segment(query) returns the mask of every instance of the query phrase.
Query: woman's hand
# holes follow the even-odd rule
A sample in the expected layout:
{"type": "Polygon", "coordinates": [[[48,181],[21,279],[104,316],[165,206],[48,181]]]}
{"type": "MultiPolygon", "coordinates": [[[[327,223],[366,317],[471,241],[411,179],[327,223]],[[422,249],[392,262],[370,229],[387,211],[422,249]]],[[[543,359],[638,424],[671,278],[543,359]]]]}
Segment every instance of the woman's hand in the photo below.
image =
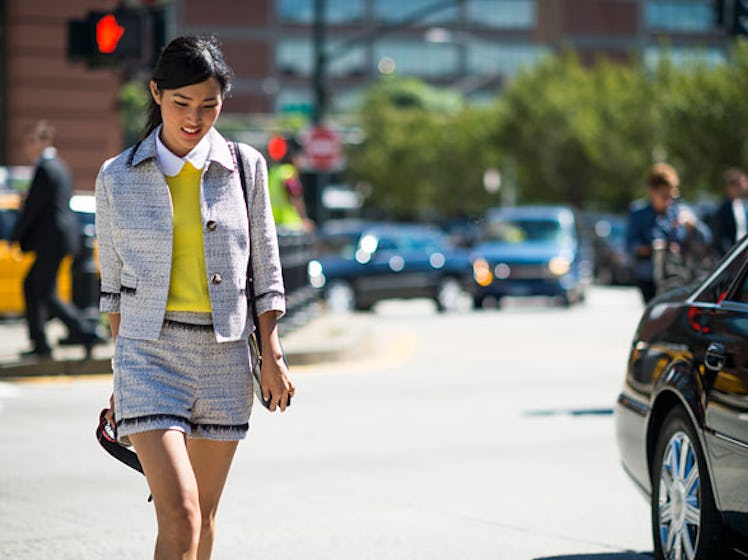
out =
{"type": "Polygon", "coordinates": [[[262,356],[262,364],[261,387],[264,400],[270,402],[269,410],[273,412],[279,407],[282,412],[286,409],[295,393],[295,387],[290,379],[288,368],[284,359],[277,328],[277,311],[268,311],[259,316],[259,333],[261,338],[263,351],[262,356]]]}
{"type": "Polygon", "coordinates": [[[282,355],[274,355],[270,350],[263,352],[263,360],[261,380],[261,387],[264,400],[270,402],[269,410],[273,412],[279,407],[282,413],[290,403],[291,398],[295,392],[295,387],[290,378],[288,368],[282,355]]]}

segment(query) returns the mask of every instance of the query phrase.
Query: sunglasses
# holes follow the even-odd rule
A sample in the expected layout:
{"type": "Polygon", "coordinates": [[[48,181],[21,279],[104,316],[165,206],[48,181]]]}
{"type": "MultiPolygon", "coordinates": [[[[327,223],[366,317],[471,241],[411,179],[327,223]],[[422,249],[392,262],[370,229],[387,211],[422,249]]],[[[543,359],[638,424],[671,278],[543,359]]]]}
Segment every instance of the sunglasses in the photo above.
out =
{"type": "MultiPolygon", "coordinates": [[[[116,428],[109,423],[106,417],[110,409],[103,409],[100,413],[99,422],[96,432],[97,439],[102,447],[114,458],[140,473],[144,475],[142,466],[135,452],[121,444],[117,441],[116,428]]],[[[152,502],[152,494],[147,500],[152,502]]]]}

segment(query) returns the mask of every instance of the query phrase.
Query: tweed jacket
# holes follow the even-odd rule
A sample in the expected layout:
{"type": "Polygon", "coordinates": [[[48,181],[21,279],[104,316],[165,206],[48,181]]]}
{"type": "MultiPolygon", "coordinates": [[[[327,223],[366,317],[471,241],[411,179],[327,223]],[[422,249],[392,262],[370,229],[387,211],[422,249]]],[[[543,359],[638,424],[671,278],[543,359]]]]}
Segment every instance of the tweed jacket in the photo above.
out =
{"type": "MultiPolygon", "coordinates": [[[[155,130],[139,144],[103,163],[96,180],[96,226],[101,274],[100,311],[121,313],[120,336],[141,339],[158,339],[164,319],[170,280],[173,243],[173,211],[170,193],[164,176],[157,163],[156,134],[155,130]]],[[[247,145],[239,144],[245,169],[249,220],[233,148],[215,129],[210,129],[211,147],[202,178],[200,202],[203,225],[203,245],[214,332],[218,342],[235,341],[246,337],[251,320],[247,311],[247,266],[250,249],[253,253],[254,281],[258,314],[273,310],[283,314],[285,310],[284,292],[277,238],[268,192],[266,162],[259,152],[247,145]]]]}

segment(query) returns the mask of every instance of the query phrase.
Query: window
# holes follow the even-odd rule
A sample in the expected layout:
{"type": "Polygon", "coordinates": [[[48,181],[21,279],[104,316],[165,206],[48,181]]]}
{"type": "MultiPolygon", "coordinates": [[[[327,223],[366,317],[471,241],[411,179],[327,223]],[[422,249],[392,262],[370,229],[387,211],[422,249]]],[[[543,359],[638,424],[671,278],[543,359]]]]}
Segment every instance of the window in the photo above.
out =
{"type": "MultiPolygon", "coordinates": [[[[697,295],[695,300],[704,303],[716,303],[720,302],[726,298],[728,291],[741,271],[748,255],[748,249],[744,249],[740,254],[735,254],[734,258],[727,257],[729,260],[724,268],[720,267],[720,271],[697,295]]],[[[730,299],[742,301],[736,298],[746,297],[746,281],[748,281],[748,277],[743,277],[742,285],[743,283],[742,291],[738,290],[737,295],[730,299]]]]}
{"type": "Polygon", "coordinates": [[[328,66],[328,70],[331,75],[338,76],[346,76],[358,73],[365,73],[367,70],[367,54],[365,48],[361,46],[353,46],[349,48],[340,55],[336,48],[335,44],[331,44],[328,48],[328,52],[336,53],[335,57],[330,60],[328,66]]]}
{"type": "Polygon", "coordinates": [[[673,62],[676,66],[681,66],[700,62],[705,63],[710,66],[718,65],[726,62],[726,56],[723,49],[713,47],[709,48],[681,47],[666,48],[660,47],[647,47],[644,52],[644,62],[646,67],[651,69],[656,68],[659,63],[664,59],[668,59],[673,62]]]}
{"type": "MultiPolygon", "coordinates": [[[[365,0],[326,0],[326,11],[325,15],[327,23],[336,24],[343,24],[363,20],[365,12],[364,5],[365,0]]],[[[278,15],[280,20],[286,22],[311,24],[314,20],[314,0],[278,0],[277,4],[278,8],[278,15]]]]}
{"type": "Polygon", "coordinates": [[[310,39],[298,37],[299,38],[286,38],[279,41],[276,47],[276,67],[280,72],[288,74],[310,75],[312,73],[313,61],[312,45],[310,39]]]}
{"type": "Polygon", "coordinates": [[[697,31],[710,31],[713,27],[712,3],[708,0],[650,0],[645,4],[645,24],[647,28],[674,31],[690,32],[697,31]]]}
{"type": "Polygon", "coordinates": [[[375,45],[375,62],[386,57],[391,58],[395,63],[396,72],[400,74],[433,77],[444,76],[453,76],[457,74],[459,61],[457,47],[452,44],[426,43],[422,41],[410,40],[395,40],[382,40],[375,45]]]}
{"type": "Polygon", "coordinates": [[[445,1],[429,0],[374,0],[374,14],[376,19],[381,22],[392,23],[403,21],[409,19],[413,14],[422,13],[426,14],[415,23],[422,24],[453,22],[457,21],[459,15],[456,6],[449,7],[445,1]],[[430,10],[433,6],[439,9],[430,10]]]}
{"type": "Polygon", "coordinates": [[[545,53],[544,49],[531,44],[513,43],[505,43],[499,44],[476,40],[470,40],[466,42],[467,52],[467,69],[469,73],[488,75],[498,74],[508,76],[515,76],[523,66],[532,65],[545,53]]]}
{"type": "Polygon", "coordinates": [[[533,29],[535,25],[535,0],[469,0],[467,4],[467,17],[470,24],[499,28],[533,29]]]}

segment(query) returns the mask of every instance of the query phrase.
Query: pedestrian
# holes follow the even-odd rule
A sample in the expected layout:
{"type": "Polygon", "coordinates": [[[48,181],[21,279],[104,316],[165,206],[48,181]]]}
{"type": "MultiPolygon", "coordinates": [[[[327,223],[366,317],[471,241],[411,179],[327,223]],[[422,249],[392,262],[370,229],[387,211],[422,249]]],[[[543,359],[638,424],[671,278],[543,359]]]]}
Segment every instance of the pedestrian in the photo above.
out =
{"type": "Polygon", "coordinates": [[[633,205],[628,218],[626,246],[635,263],[634,270],[635,278],[645,304],[654,298],[658,291],[657,274],[661,272],[655,269],[655,252],[659,249],[674,254],[687,250],[689,243],[703,242],[707,244],[711,242],[711,233],[706,225],[697,218],[687,205],[680,201],[679,178],[674,168],[664,162],[652,166],[647,180],[648,192],[648,202],[633,205]]]}
{"type": "Polygon", "coordinates": [[[75,307],[61,300],[57,294],[57,279],[61,263],[66,255],[78,253],[81,231],[76,215],[69,206],[74,182],[66,165],[58,156],[54,143],[55,128],[48,122],[41,119],[27,129],[23,137],[23,150],[28,160],[35,165],[29,192],[10,238],[19,243],[24,252],[35,251],[35,259],[24,280],[25,313],[32,349],[21,354],[26,358],[47,359],[51,357],[51,347],[45,333],[45,325],[50,318],[58,317],[68,329],[68,337],[63,341],[67,344],[82,344],[88,347],[105,340],[94,327],[86,322],[75,307]]]}
{"type": "Polygon", "coordinates": [[[730,168],[725,173],[726,197],[714,214],[714,247],[720,257],[726,254],[736,242],[748,233],[748,179],[742,170],[735,168],[730,168]]]}
{"type": "Polygon", "coordinates": [[[279,230],[292,231],[303,231],[309,233],[315,230],[315,224],[308,216],[303,193],[304,189],[299,174],[302,151],[301,147],[295,139],[288,139],[286,151],[281,162],[270,167],[268,180],[271,200],[275,222],[279,230]]]}
{"type": "Polygon", "coordinates": [[[108,312],[114,338],[112,420],[120,440],[134,445],[152,493],[158,526],[154,558],[208,559],[211,555],[216,511],[238,441],[245,437],[253,399],[247,340],[248,329],[257,328],[263,344],[262,390],[272,410],[285,410],[295,390],[283,361],[276,321],[286,310],[275,226],[268,193],[266,162],[256,149],[238,144],[245,172],[249,220],[234,146],[214,129],[233,76],[214,37],[186,36],[174,39],[162,50],[149,85],[151,97],[144,140],[103,164],[96,181],[97,229],[102,280],[101,311],[108,312]],[[252,325],[247,312],[247,264],[251,250],[259,325],[252,325]]]}

